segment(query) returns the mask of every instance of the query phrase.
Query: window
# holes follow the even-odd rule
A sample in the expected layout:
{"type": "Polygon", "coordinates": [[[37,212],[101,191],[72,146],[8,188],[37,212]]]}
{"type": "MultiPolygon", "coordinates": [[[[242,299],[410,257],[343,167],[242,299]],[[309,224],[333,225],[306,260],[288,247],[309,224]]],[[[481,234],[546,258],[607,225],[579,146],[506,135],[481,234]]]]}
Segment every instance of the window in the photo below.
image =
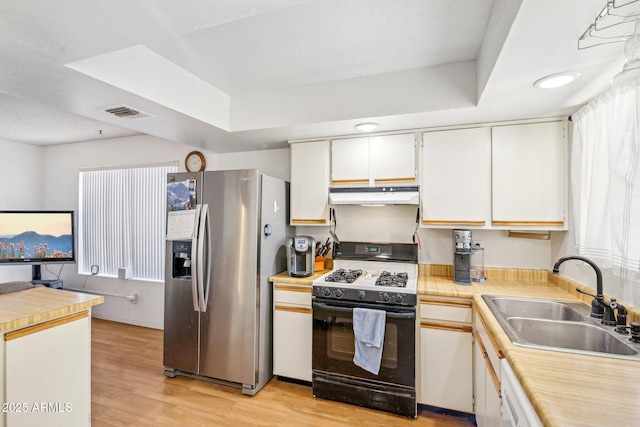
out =
{"type": "Polygon", "coordinates": [[[79,178],[78,253],[78,274],[91,274],[91,265],[98,265],[100,275],[117,276],[119,267],[130,267],[133,278],[145,280],[164,281],[164,241],[166,206],[166,175],[177,170],[177,166],[157,166],[122,169],[108,169],[81,171],[79,178]]]}

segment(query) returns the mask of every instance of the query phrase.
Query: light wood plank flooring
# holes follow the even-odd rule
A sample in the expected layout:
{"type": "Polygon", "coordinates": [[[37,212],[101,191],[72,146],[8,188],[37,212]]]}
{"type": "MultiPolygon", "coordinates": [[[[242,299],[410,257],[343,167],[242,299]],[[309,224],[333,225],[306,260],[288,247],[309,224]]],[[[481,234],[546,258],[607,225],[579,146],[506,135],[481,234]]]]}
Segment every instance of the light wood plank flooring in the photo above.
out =
{"type": "Polygon", "coordinates": [[[182,377],[170,379],[165,377],[162,361],[162,331],[102,320],[93,318],[92,326],[92,426],[343,426],[368,425],[374,426],[453,427],[470,427],[471,423],[458,418],[422,411],[416,420],[350,405],[314,398],[309,386],[273,379],[254,397],[243,395],[240,390],[199,380],[182,377]]]}

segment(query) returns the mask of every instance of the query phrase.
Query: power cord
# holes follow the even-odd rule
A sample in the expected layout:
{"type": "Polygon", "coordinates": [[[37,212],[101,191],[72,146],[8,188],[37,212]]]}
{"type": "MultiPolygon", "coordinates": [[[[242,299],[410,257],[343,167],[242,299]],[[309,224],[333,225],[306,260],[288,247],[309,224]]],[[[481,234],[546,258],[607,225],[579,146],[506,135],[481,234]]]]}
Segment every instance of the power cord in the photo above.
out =
{"type": "Polygon", "coordinates": [[[86,276],[83,284],[81,290],[84,290],[87,281],[89,277],[97,275],[99,271],[99,266],[97,265],[92,265],[91,268],[91,276],[86,276]]]}
{"type": "Polygon", "coordinates": [[[45,264],[45,267],[46,271],[50,273],[56,277],[55,281],[60,279],[60,276],[65,264],[61,264],[60,270],[59,270],[57,274],[56,274],[49,269],[48,267],[49,266],[45,264]]]}

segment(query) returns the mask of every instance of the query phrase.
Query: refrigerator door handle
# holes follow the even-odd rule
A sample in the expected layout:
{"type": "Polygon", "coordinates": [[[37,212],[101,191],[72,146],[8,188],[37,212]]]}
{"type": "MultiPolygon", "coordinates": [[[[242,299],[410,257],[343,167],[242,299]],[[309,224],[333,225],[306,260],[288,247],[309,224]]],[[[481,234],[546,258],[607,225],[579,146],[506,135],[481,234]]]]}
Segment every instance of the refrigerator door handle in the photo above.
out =
{"type": "Polygon", "coordinates": [[[199,283],[198,270],[200,267],[200,260],[198,256],[199,237],[196,233],[200,219],[201,211],[201,206],[197,205],[195,214],[196,220],[196,224],[194,224],[194,234],[192,238],[191,255],[191,272],[192,292],[193,308],[195,312],[199,311],[199,304],[198,281],[199,283]]]}
{"type": "Polygon", "coordinates": [[[203,284],[204,290],[201,296],[201,311],[206,312],[207,310],[211,280],[211,272],[212,242],[211,235],[212,233],[210,217],[211,217],[208,211],[208,206],[207,204],[206,213],[206,245],[207,249],[206,254],[206,275],[203,284]]]}
{"type": "Polygon", "coordinates": [[[209,220],[208,209],[208,205],[203,203],[201,209],[198,233],[198,243],[197,248],[198,266],[197,270],[198,280],[198,291],[199,311],[206,312],[206,308],[207,302],[205,298],[204,283],[208,284],[209,278],[210,264],[209,259],[205,260],[205,242],[208,246],[209,240],[210,227],[208,227],[209,220]],[[204,273],[205,263],[207,267],[207,276],[205,277],[204,273]],[[205,230],[207,230],[207,235],[205,235],[205,230]]]}

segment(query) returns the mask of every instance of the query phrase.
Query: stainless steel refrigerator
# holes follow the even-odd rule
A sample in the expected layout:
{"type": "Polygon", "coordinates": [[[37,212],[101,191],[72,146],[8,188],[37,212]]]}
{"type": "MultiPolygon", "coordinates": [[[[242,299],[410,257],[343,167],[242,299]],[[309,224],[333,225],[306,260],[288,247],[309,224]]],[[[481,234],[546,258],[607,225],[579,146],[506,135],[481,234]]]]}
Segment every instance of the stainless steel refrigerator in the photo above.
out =
{"type": "Polygon", "coordinates": [[[286,270],[285,240],[287,235],[288,183],[253,170],[235,170],[169,174],[167,185],[167,228],[164,325],[164,363],[166,376],[184,375],[219,381],[242,388],[244,394],[254,395],[272,378],[272,300],[268,277],[286,270]]]}

